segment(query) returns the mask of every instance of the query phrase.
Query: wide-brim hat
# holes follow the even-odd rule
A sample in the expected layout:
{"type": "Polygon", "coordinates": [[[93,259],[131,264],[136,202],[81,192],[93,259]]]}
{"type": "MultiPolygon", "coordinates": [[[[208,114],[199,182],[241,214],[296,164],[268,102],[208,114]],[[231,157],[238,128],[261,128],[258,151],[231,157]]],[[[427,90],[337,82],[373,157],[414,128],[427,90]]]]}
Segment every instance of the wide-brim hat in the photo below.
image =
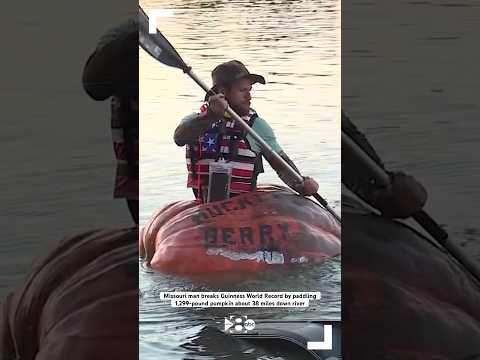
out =
{"type": "MultiPolygon", "coordinates": [[[[219,65],[212,71],[212,79],[213,85],[210,91],[218,92],[218,88],[224,86],[228,85],[232,83],[237,80],[244,78],[249,78],[253,84],[257,83],[266,84],[265,78],[261,75],[250,73],[246,67],[243,63],[237,60],[233,60],[226,62],[219,65]]],[[[205,100],[206,102],[211,95],[211,93],[207,93],[205,100]]]]}

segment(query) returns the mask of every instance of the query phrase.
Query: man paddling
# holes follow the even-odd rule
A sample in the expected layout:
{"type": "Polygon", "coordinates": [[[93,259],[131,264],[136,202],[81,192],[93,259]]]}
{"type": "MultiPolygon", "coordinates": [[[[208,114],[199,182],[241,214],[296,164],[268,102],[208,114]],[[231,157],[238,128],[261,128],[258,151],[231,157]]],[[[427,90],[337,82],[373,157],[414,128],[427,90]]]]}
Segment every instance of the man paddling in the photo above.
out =
{"type": "Polygon", "coordinates": [[[212,178],[222,171],[230,181],[219,181],[220,187],[224,187],[228,183],[227,197],[256,190],[257,176],[263,171],[262,156],[266,159],[279,176],[286,184],[299,193],[307,196],[315,194],[318,190],[318,185],[312,178],[304,177],[302,182],[298,182],[289,175],[277,160],[262,152],[260,145],[225,113],[228,105],[262,138],[293,168],[298,172],[297,168],[278,144],[272,128],[251,107],[251,93],[252,85],[256,83],[266,84],[263,76],[250,73],[242,62],[233,60],[218,65],[212,72],[213,86],[211,90],[218,94],[211,96],[207,96],[208,104],[201,107],[200,112],[192,114],[182,119],[174,134],[174,141],[179,146],[186,146],[187,156],[188,180],[187,186],[192,188],[197,199],[201,202],[207,202],[209,198],[209,184],[211,196],[214,191],[212,178]],[[213,168],[220,168],[219,172],[215,173],[213,168]]]}
{"type": "MultiPolygon", "coordinates": [[[[375,182],[376,181],[363,171],[362,166],[355,161],[350,161],[349,154],[342,150],[342,183],[365,201],[374,207],[380,210],[383,215],[393,218],[407,218],[420,211],[426,203],[427,197],[427,193],[424,187],[413,177],[400,172],[388,172],[391,181],[388,186],[381,186],[375,182]]],[[[366,138],[355,126],[342,110],[341,126],[343,131],[363,149],[380,167],[384,169],[383,163],[378,155],[366,138]]]]}

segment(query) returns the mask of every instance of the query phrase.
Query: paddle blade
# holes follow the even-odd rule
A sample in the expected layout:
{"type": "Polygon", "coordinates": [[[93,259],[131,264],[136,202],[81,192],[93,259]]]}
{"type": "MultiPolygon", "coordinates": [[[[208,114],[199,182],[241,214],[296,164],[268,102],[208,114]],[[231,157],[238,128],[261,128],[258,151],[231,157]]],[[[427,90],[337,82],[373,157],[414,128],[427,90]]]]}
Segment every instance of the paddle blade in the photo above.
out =
{"type": "Polygon", "coordinates": [[[178,68],[187,73],[190,69],[190,68],[183,60],[174,48],[158,29],[156,34],[149,34],[149,21],[148,17],[142,8],[139,5],[138,9],[139,23],[139,43],[144,50],[157,60],[166,65],[178,68]]]}

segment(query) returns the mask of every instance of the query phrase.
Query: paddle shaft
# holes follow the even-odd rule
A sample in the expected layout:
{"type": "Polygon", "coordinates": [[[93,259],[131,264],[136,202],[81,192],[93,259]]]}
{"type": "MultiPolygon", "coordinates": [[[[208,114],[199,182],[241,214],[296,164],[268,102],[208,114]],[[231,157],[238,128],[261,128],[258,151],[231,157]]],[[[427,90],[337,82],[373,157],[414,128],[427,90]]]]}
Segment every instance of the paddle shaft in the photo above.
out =
{"type": "MultiPolygon", "coordinates": [[[[480,271],[479,266],[470,259],[464,253],[459,247],[449,240],[448,233],[439,226],[426,212],[422,210],[412,215],[413,219],[440,244],[452,254],[461,265],[475,278],[480,282],[480,271]]],[[[388,186],[390,183],[390,178],[386,171],[375,162],[369,155],[365,153],[355,141],[342,131],[342,149],[347,149],[350,155],[355,156],[355,159],[360,162],[367,171],[375,178],[376,182],[382,186],[388,186]]]]}

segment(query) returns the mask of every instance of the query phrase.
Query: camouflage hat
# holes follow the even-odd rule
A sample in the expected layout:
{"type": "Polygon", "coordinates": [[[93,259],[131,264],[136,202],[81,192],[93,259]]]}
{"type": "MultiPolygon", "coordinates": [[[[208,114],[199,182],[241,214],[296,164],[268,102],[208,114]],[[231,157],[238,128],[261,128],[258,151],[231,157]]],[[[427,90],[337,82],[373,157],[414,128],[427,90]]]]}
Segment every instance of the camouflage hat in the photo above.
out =
{"type": "Polygon", "coordinates": [[[252,84],[257,83],[265,84],[266,82],[264,77],[260,75],[250,73],[244,64],[237,60],[233,60],[226,62],[219,65],[212,71],[212,77],[213,85],[212,89],[216,91],[219,86],[227,85],[237,80],[247,77],[252,81],[252,84]]]}

